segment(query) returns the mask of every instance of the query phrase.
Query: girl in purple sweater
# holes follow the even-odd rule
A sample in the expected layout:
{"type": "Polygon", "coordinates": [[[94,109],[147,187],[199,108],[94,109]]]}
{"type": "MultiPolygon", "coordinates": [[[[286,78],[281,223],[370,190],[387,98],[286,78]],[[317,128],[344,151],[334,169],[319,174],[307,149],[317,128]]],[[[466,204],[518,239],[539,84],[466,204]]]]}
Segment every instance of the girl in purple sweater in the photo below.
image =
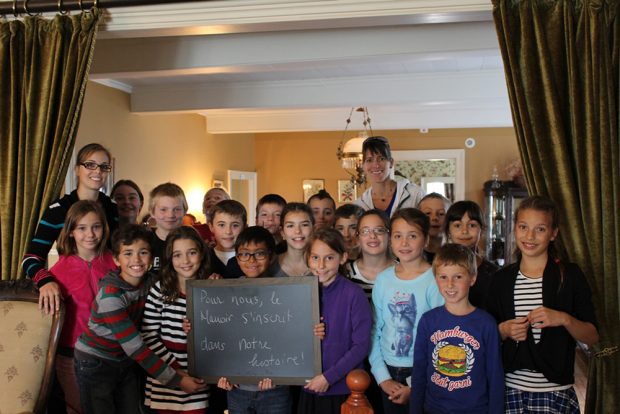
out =
{"type": "Polygon", "coordinates": [[[323,372],[309,381],[301,394],[298,409],[298,413],[340,413],[340,407],[350,392],[346,385],[346,376],[351,370],[363,367],[363,362],[369,352],[372,315],[368,301],[362,289],[354,283],[342,276],[343,266],[346,262],[347,256],[344,239],[340,233],[333,229],[324,229],[316,232],[312,237],[307,249],[308,266],[315,276],[319,277],[321,305],[321,314],[325,327],[325,336],[321,344],[323,372]]]}

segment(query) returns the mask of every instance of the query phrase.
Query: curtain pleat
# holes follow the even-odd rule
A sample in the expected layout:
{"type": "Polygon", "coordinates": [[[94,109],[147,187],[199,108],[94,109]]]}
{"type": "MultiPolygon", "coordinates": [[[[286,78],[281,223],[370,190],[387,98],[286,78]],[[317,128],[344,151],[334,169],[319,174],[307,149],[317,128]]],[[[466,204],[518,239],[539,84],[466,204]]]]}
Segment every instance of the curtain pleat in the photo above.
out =
{"type": "Polygon", "coordinates": [[[530,193],[548,195],[561,205],[561,243],[569,259],[579,264],[587,275],[597,312],[601,342],[596,346],[591,360],[586,411],[592,413],[619,412],[620,354],[613,347],[619,345],[620,307],[620,269],[617,262],[620,255],[620,216],[617,212],[620,205],[620,139],[618,127],[620,116],[619,62],[620,30],[617,16],[618,2],[613,0],[493,0],[495,22],[504,65],[513,118],[525,175],[530,193]]]}
{"type": "Polygon", "coordinates": [[[39,16],[0,22],[0,185],[2,190],[0,194],[0,265],[3,280],[21,277],[19,267],[24,251],[33,234],[40,216],[53,199],[59,196],[72,152],[79,122],[85,89],[93,54],[100,12],[95,9],[73,16],[57,16],[50,20],[39,16]]]}

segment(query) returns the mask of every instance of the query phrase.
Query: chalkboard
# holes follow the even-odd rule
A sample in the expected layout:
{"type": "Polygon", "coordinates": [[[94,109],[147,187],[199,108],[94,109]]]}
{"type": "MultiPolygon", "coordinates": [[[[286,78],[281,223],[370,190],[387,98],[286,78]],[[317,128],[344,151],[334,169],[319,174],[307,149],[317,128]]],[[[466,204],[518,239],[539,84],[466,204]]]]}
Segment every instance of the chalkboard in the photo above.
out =
{"type": "Polygon", "coordinates": [[[187,282],[187,303],[188,317],[192,324],[188,344],[189,375],[205,379],[209,383],[216,383],[220,377],[226,377],[231,383],[244,384],[257,384],[262,378],[271,378],[276,385],[302,385],[321,372],[320,340],[313,334],[313,326],[319,322],[318,289],[318,277],[284,277],[280,278],[203,280],[191,280],[187,282]]]}

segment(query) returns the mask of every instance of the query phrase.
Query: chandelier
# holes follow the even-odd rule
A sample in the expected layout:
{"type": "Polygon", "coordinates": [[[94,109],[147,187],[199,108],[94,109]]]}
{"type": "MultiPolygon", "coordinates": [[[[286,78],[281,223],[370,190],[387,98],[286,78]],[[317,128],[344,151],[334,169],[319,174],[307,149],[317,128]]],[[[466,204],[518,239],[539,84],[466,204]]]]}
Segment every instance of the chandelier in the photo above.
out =
{"type": "Polygon", "coordinates": [[[365,183],[366,179],[363,169],[363,156],[362,149],[363,143],[368,136],[374,136],[371,125],[371,121],[367,107],[352,107],[342,134],[342,138],[337,151],[337,157],[341,162],[342,168],[351,176],[350,181],[355,185],[361,185],[365,183]],[[354,112],[362,114],[362,123],[363,129],[355,136],[345,142],[346,134],[351,123],[354,112]]]}

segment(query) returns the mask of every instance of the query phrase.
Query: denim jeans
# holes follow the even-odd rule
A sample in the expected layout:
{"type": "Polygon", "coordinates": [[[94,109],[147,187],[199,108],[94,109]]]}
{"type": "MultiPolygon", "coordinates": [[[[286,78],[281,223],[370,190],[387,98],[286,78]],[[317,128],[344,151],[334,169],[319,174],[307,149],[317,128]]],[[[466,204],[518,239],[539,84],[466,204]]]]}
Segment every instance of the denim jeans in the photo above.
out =
{"type": "MultiPolygon", "coordinates": [[[[381,391],[382,398],[384,410],[386,414],[409,414],[409,406],[408,402],[404,404],[396,404],[389,400],[388,396],[385,392],[381,391]]],[[[388,370],[392,379],[402,384],[407,385],[406,379],[411,376],[412,371],[412,367],[395,367],[387,365],[388,370]]]]}
{"type": "Polygon", "coordinates": [[[290,414],[292,409],[290,391],[288,386],[279,386],[273,389],[262,391],[248,391],[237,388],[234,388],[228,392],[228,409],[230,414],[290,414]]]}
{"type": "Polygon", "coordinates": [[[135,368],[135,362],[131,360],[120,362],[115,362],[77,351],[75,351],[75,369],[79,387],[82,410],[84,414],[130,414],[139,412],[139,406],[141,399],[135,368]]]}

